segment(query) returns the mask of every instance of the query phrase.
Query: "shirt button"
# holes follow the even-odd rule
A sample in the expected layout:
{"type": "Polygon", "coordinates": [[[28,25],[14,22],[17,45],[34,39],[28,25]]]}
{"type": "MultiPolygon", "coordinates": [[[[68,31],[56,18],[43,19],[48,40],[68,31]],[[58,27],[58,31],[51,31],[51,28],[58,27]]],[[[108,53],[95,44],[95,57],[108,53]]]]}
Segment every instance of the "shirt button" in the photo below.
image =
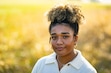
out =
{"type": "Polygon", "coordinates": [[[68,67],[70,64],[67,64],[68,67]]]}

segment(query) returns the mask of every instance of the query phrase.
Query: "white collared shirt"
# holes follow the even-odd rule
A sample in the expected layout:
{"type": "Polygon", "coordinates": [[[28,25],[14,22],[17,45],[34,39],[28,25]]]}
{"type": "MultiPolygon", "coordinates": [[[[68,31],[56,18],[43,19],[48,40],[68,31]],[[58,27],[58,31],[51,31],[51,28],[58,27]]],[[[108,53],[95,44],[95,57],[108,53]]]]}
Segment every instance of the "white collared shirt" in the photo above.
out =
{"type": "Polygon", "coordinates": [[[44,57],[38,60],[34,67],[32,71],[32,73],[97,73],[95,69],[82,55],[80,51],[76,50],[78,53],[78,54],[73,60],[62,67],[60,71],[59,72],[58,64],[56,58],[56,53],[51,53],[53,54],[44,57]]]}

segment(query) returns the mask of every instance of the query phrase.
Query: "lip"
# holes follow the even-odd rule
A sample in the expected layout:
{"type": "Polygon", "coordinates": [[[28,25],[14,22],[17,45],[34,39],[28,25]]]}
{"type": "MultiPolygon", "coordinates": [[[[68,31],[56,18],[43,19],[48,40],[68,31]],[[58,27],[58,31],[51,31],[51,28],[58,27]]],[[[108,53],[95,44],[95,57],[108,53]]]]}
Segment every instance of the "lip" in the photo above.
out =
{"type": "Polygon", "coordinates": [[[59,51],[61,51],[65,48],[63,47],[58,47],[56,49],[59,51]]]}

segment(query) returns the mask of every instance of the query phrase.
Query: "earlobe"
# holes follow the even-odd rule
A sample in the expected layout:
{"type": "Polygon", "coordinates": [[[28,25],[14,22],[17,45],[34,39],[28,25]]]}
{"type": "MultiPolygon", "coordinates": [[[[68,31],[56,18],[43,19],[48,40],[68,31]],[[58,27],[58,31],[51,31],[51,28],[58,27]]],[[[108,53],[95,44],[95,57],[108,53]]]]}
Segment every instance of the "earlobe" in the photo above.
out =
{"type": "Polygon", "coordinates": [[[78,36],[76,36],[78,35],[74,36],[74,48],[78,47],[77,46],[78,36]]]}

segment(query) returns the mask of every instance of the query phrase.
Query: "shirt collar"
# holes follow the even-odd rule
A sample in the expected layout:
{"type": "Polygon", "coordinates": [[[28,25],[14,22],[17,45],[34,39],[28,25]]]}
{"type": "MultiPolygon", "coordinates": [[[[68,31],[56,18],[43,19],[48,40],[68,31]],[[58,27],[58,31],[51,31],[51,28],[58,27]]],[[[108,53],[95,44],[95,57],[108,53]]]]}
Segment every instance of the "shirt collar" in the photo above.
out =
{"type": "Polygon", "coordinates": [[[53,53],[51,55],[50,54],[46,60],[45,64],[49,64],[57,62],[56,61],[56,55],[57,54],[53,53]]]}
{"type": "Polygon", "coordinates": [[[78,55],[70,62],[68,63],[71,64],[74,68],[79,69],[80,69],[80,68],[83,64],[81,52],[78,50],[74,50],[77,51],[78,55]]]}
{"type": "MultiPolygon", "coordinates": [[[[81,52],[78,50],[74,50],[77,51],[78,55],[70,62],[68,63],[71,65],[75,68],[77,69],[81,69],[80,68],[83,64],[81,52]]],[[[46,60],[45,64],[51,64],[56,62],[56,53],[52,53],[51,56],[50,54],[46,60]]]]}

